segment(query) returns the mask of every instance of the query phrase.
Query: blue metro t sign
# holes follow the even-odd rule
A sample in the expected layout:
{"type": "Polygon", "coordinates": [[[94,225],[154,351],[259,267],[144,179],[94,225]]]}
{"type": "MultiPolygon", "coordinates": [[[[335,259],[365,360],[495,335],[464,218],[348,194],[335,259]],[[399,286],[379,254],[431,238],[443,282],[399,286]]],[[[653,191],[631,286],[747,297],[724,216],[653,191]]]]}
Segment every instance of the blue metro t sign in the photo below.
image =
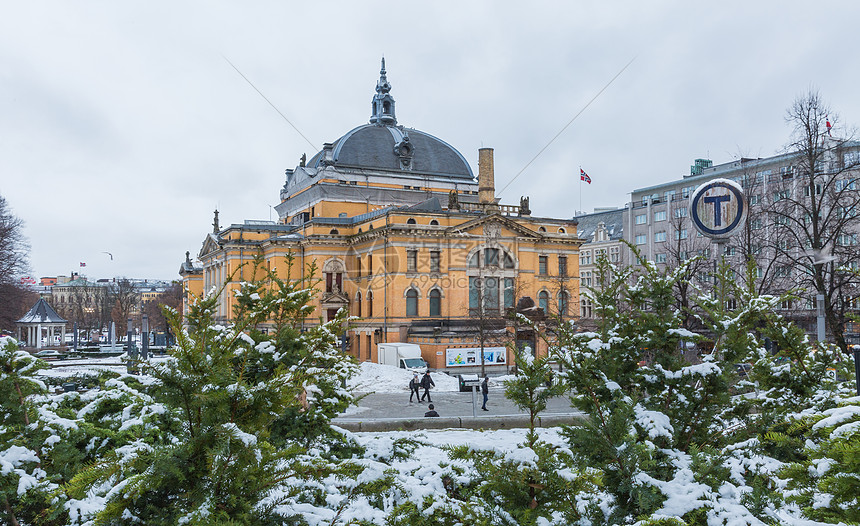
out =
{"type": "Polygon", "coordinates": [[[705,236],[717,239],[727,238],[733,234],[744,224],[747,213],[747,201],[741,186],[735,182],[727,179],[716,179],[699,186],[691,195],[689,207],[689,214],[696,229],[705,236]]]}

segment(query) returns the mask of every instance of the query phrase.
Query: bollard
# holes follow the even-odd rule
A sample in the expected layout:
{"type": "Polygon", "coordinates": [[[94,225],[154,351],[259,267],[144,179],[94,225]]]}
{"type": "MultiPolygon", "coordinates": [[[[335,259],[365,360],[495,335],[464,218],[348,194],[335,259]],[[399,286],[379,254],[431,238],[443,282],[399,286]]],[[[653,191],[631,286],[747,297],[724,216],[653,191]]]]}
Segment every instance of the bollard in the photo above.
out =
{"type": "Polygon", "coordinates": [[[144,362],[148,359],[149,349],[149,330],[148,315],[144,313],[142,317],[141,340],[141,358],[144,362]]]}
{"type": "Polygon", "coordinates": [[[855,365],[856,387],[857,395],[860,396],[860,345],[853,345],[853,353],[855,365]]]}

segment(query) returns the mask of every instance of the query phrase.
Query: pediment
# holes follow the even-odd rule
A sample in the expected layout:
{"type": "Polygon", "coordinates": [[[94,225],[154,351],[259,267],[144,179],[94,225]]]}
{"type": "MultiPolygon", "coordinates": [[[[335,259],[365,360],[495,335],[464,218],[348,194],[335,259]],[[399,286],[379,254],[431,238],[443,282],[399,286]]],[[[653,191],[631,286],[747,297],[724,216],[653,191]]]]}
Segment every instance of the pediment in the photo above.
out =
{"type": "Polygon", "coordinates": [[[217,238],[214,234],[208,234],[204,241],[200,251],[197,257],[203,257],[208,254],[216,251],[221,250],[222,246],[217,238]]]}
{"type": "Polygon", "coordinates": [[[493,238],[525,237],[534,238],[543,237],[536,232],[500,214],[495,213],[468,221],[459,225],[448,228],[448,234],[467,234],[484,237],[493,238]]]}

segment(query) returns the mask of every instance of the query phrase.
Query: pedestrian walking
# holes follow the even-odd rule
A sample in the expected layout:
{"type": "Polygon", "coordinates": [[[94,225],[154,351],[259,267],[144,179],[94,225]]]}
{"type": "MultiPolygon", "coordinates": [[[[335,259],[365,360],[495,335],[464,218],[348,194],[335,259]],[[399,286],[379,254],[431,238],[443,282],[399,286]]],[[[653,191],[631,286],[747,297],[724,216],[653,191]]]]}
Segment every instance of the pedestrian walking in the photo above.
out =
{"type": "Polygon", "coordinates": [[[434,406],[431,402],[428,407],[429,410],[425,413],[424,417],[439,417],[440,415],[435,411],[434,406]]]}
{"type": "Polygon", "coordinates": [[[420,394],[419,390],[421,382],[421,378],[420,378],[418,373],[416,372],[413,376],[409,383],[410,395],[409,401],[411,404],[413,400],[413,396],[420,401],[420,394]]]}
{"type": "Polygon", "coordinates": [[[486,406],[488,399],[488,376],[485,376],[481,384],[481,390],[483,397],[483,401],[482,410],[488,411],[486,406]]]}
{"type": "Polygon", "coordinates": [[[420,387],[424,388],[424,392],[419,400],[420,401],[424,401],[426,396],[427,402],[432,402],[430,395],[431,386],[435,387],[435,384],[430,375],[429,371],[426,371],[420,382],[420,387]]]}

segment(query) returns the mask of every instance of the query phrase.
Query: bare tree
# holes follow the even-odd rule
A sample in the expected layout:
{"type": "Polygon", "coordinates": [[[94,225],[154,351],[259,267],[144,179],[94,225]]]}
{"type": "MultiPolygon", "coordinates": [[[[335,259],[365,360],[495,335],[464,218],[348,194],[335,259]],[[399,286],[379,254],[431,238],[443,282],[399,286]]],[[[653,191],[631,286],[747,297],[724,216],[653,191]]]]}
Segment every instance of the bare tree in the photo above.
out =
{"type": "Polygon", "coordinates": [[[20,280],[29,270],[28,256],[29,252],[29,246],[23,231],[24,225],[23,221],[13,214],[5,198],[0,194],[0,287],[0,328],[12,331],[15,322],[30,308],[37,298],[28,290],[27,285],[20,280]]]}
{"type": "Polygon", "coordinates": [[[706,275],[712,263],[707,259],[710,255],[710,241],[703,237],[698,236],[688,216],[687,200],[683,200],[667,207],[669,227],[670,233],[666,244],[666,264],[668,269],[678,268],[684,263],[692,259],[688,265],[684,276],[675,283],[674,291],[676,303],[684,318],[684,327],[691,328],[695,321],[692,311],[694,303],[693,298],[698,288],[695,282],[706,275]]]}
{"type": "Polygon", "coordinates": [[[142,313],[147,315],[149,320],[149,325],[151,330],[159,330],[169,331],[169,326],[162,312],[162,307],[169,307],[181,313],[183,290],[180,282],[174,281],[165,291],[158,295],[156,299],[144,302],[142,313]]]}
{"type": "Polygon", "coordinates": [[[29,270],[28,254],[30,248],[23,231],[24,225],[23,221],[13,214],[5,198],[0,194],[0,283],[8,283],[17,284],[21,276],[29,270]]]}
{"type": "Polygon", "coordinates": [[[485,348],[505,345],[510,338],[507,329],[507,321],[502,313],[499,302],[499,285],[504,286],[505,279],[494,276],[480,276],[476,277],[470,277],[469,316],[467,327],[474,335],[479,348],[478,360],[480,364],[482,377],[486,374],[485,363],[485,348]]]}
{"type": "Polygon", "coordinates": [[[852,139],[853,134],[839,128],[839,118],[815,90],[809,90],[794,101],[787,111],[786,120],[793,130],[787,149],[792,156],[791,177],[785,177],[778,186],[771,189],[768,208],[773,235],[776,265],[774,275],[786,283],[824,296],[824,311],[827,324],[837,345],[847,353],[847,347],[844,335],[846,324],[846,311],[858,292],[858,275],[847,267],[856,263],[860,254],[858,235],[860,224],[860,201],[857,146],[852,139]],[[836,131],[842,131],[843,137],[836,138],[836,131]]]}
{"type": "Polygon", "coordinates": [[[124,334],[126,325],[127,320],[139,304],[140,298],[138,291],[130,280],[123,278],[110,284],[108,288],[112,305],[111,312],[111,317],[116,325],[118,334],[124,334]]]}

